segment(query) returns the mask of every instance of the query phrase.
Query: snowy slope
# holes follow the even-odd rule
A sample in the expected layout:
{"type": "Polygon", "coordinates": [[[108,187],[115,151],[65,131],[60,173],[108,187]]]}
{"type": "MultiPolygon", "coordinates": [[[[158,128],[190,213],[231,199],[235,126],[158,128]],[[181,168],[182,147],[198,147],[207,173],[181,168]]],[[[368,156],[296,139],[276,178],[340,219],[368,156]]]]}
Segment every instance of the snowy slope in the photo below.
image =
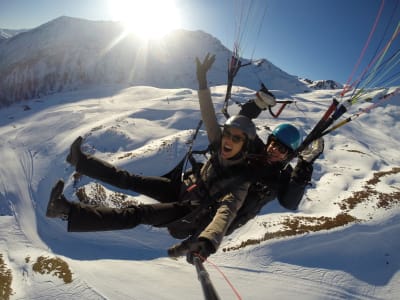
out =
{"type": "MultiPolygon", "coordinates": [[[[0,183],[0,294],[8,288],[13,289],[11,299],[204,299],[194,268],[182,258],[176,261],[166,257],[166,249],[176,242],[165,230],[142,226],[130,230],[93,233],[67,233],[65,221],[44,218],[51,186],[61,177],[66,181],[65,196],[76,201],[73,183],[73,169],[65,161],[71,142],[80,135],[85,137],[84,150],[134,172],[152,175],[160,175],[171,169],[185,153],[187,144],[200,117],[196,91],[189,89],[162,89],[140,86],[124,89],[112,85],[51,95],[0,110],[0,183]],[[58,272],[50,269],[55,265],[59,266],[58,272]]],[[[297,212],[286,211],[276,203],[269,204],[255,219],[225,239],[219,251],[209,258],[226,276],[244,299],[398,299],[400,292],[400,242],[397,237],[400,230],[400,159],[397,152],[400,147],[400,98],[396,97],[326,137],[326,149],[322,158],[315,163],[313,182],[297,212]]],[[[265,139],[269,128],[281,122],[292,122],[308,132],[325,111],[337,89],[298,94],[274,90],[280,100],[295,100],[296,104],[285,109],[279,119],[272,119],[265,111],[257,121],[259,135],[265,139]]],[[[236,295],[214,266],[205,263],[221,299],[237,299],[236,295]]],[[[122,192],[129,196],[126,200],[150,203],[152,199],[104,185],[107,196],[122,192]]],[[[216,86],[211,89],[217,110],[221,108],[226,86],[216,86]]],[[[233,89],[236,99],[243,101],[254,94],[253,90],[237,86],[233,89]]],[[[88,178],[82,178],[78,185],[90,191],[96,185],[88,178]]],[[[207,145],[203,130],[195,145],[196,150],[207,145]]],[[[239,109],[236,105],[228,109],[233,114],[239,109]]]]}

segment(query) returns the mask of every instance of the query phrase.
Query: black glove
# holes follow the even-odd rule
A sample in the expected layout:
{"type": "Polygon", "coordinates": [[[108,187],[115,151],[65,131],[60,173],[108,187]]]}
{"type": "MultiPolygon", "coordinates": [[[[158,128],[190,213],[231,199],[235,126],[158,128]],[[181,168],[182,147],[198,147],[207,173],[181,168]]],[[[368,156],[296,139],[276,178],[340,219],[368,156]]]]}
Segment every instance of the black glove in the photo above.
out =
{"type": "Polygon", "coordinates": [[[86,155],[81,151],[81,145],[83,141],[83,139],[80,135],[72,144],[70,148],[70,152],[65,160],[73,166],[75,167],[77,166],[80,159],[86,155]]]}
{"type": "Polygon", "coordinates": [[[207,87],[207,81],[206,74],[213,64],[215,60],[215,55],[211,55],[208,53],[202,63],[196,56],[196,73],[198,81],[199,87],[199,89],[206,89],[207,87]]]}
{"type": "Polygon", "coordinates": [[[250,100],[241,106],[241,111],[240,109],[239,115],[242,115],[248,117],[249,119],[253,119],[258,117],[262,111],[262,109],[256,104],[254,100],[250,100]]]}
{"type": "Polygon", "coordinates": [[[296,182],[299,184],[306,185],[311,181],[312,174],[313,170],[313,167],[312,163],[310,163],[300,158],[293,171],[292,174],[291,178],[296,182]]]}
{"type": "Polygon", "coordinates": [[[193,264],[193,258],[198,255],[203,260],[207,258],[211,254],[215,252],[215,248],[209,240],[204,238],[200,238],[192,241],[186,240],[179,244],[173,246],[168,249],[168,256],[172,258],[176,258],[180,256],[186,255],[187,259],[189,263],[193,264]]]}
{"type": "Polygon", "coordinates": [[[206,260],[210,254],[214,253],[215,251],[214,247],[211,242],[207,239],[203,238],[200,238],[190,243],[189,244],[188,253],[187,251],[186,258],[188,263],[193,264],[194,264],[194,258],[195,256],[200,257],[201,260],[206,260]]]}
{"type": "Polygon", "coordinates": [[[186,255],[188,251],[190,241],[186,240],[178,244],[172,246],[167,250],[168,252],[168,256],[175,259],[180,256],[186,255]]]}

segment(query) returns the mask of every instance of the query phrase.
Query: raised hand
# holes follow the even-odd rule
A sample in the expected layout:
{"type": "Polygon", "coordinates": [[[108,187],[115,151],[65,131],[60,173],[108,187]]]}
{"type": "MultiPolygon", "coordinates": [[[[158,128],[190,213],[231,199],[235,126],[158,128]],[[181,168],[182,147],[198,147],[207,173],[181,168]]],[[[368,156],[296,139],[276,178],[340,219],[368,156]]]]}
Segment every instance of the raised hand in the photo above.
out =
{"type": "Polygon", "coordinates": [[[206,57],[204,59],[202,63],[196,56],[196,73],[199,85],[199,89],[206,89],[207,87],[207,79],[206,74],[213,64],[215,60],[215,55],[210,55],[210,53],[207,53],[206,57]]]}

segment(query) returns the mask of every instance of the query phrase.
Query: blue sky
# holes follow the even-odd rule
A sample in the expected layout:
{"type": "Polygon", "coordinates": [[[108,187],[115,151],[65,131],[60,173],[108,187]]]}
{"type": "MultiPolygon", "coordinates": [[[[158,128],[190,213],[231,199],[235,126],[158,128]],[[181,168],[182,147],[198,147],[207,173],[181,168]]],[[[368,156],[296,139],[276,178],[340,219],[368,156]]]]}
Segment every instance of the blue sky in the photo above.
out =
{"type": "MultiPolygon", "coordinates": [[[[396,6],[400,0],[263,0],[258,1],[212,0],[175,0],[181,19],[181,27],[190,30],[201,29],[215,36],[226,46],[231,49],[237,36],[236,32],[241,32],[243,38],[240,44],[243,56],[247,58],[266,58],[280,68],[291,74],[312,79],[331,79],[344,83],[348,80],[366,42],[382,2],[384,1],[384,8],[377,28],[357,73],[353,77],[358,76],[376,53],[378,45],[382,48],[393,33],[400,19],[400,5],[396,6]],[[239,22],[240,17],[239,12],[249,8],[249,2],[254,4],[246,24],[239,22]],[[390,18],[394,11],[393,19],[390,18]],[[385,37],[386,26],[388,26],[385,37]]],[[[107,0],[70,0],[66,1],[52,0],[0,0],[0,28],[10,29],[33,28],[62,15],[93,20],[112,20],[107,0]]],[[[387,55],[400,48],[398,36],[387,55]]]]}

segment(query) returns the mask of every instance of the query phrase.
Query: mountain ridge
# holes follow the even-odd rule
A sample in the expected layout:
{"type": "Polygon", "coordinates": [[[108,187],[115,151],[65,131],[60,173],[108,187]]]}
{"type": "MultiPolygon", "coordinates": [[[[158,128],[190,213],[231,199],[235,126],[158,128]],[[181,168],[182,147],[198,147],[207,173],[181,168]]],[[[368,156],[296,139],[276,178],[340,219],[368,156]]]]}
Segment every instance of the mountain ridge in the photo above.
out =
{"type": "MultiPolygon", "coordinates": [[[[77,89],[85,86],[112,83],[124,84],[128,86],[137,85],[145,85],[163,88],[196,88],[197,83],[194,70],[195,57],[202,57],[209,52],[216,55],[217,61],[209,75],[210,85],[226,84],[226,72],[231,53],[218,39],[203,31],[175,30],[162,39],[145,42],[132,33],[126,33],[120,23],[109,21],[91,21],[63,16],[5,40],[0,45],[0,106],[59,92],[77,89]]],[[[289,89],[291,93],[308,90],[307,85],[296,77],[283,71],[265,59],[260,59],[242,68],[235,79],[235,85],[243,86],[252,89],[258,89],[262,80],[270,89],[289,89]]],[[[246,64],[251,60],[243,59],[246,64]]]]}

